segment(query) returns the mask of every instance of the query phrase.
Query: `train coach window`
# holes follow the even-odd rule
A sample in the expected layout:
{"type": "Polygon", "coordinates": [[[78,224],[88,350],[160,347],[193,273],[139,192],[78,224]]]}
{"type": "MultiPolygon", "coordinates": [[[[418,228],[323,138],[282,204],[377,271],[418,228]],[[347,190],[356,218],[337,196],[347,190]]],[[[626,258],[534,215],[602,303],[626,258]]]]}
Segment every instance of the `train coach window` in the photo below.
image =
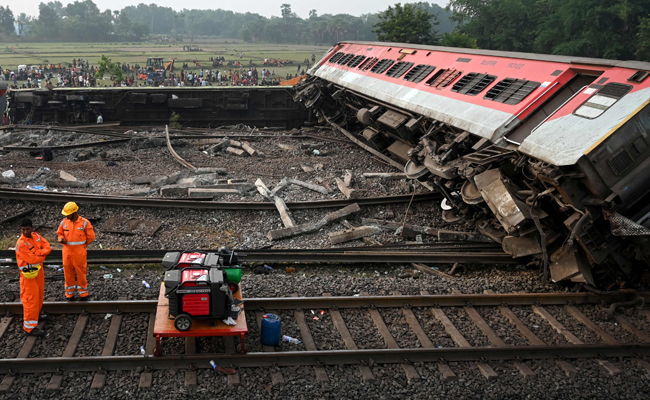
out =
{"type": "Polygon", "coordinates": [[[383,59],[375,64],[371,69],[371,72],[379,74],[385,73],[384,72],[393,65],[394,61],[395,60],[387,59],[383,59]]]}
{"type": "Polygon", "coordinates": [[[358,67],[358,69],[365,71],[374,66],[374,65],[378,60],[378,58],[374,57],[369,57],[361,63],[358,67]]]}
{"type": "Polygon", "coordinates": [[[430,78],[426,81],[426,85],[436,88],[442,88],[446,87],[462,74],[462,72],[455,69],[440,69],[430,78]]]}
{"type": "Polygon", "coordinates": [[[337,63],[337,64],[342,65],[346,65],[354,56],[354,54],[347,54],[342,57],[341,57],[337,63]]]}
{"type": "Polygon", "coordinates": [[[518,104],[531,93],[540,86],[540,82],[534,82],[523,79],[505,78],[489,90],[484,97],[485,99],[512,105],[518,104]]]}
{"type": "Polygon", "coordinates": [[[632,89],[632,86],[618,83],[608,83],[594,94],[574,111],[573,114],[584,118],[593,119],[598,117],[604,113],[608,109],[612,106],[632,89]]]}
{"type": "Polygon", "coordinates": [[[355,57],[347,64],[348,67],[353,68],[357,67],[366,57],[362,55],[359,55],[355,57]]]}
{"type": "Polygon", "coordinates": [[[392,77],[395,78],[399,78],[411,68],[414,64],[415,63],[410,62],[406,62],[400,61],[395,64],[386,72],[386,76],[392,77]]]}
{"type": "Polygon", "coordinates": [[[477,95],[493,82],[497,77],[492,75],[473,73],[469,73],[462,77],[458,82],[454,84],[451,90],[460,94],[472,95],[477,95]]]}
{"type": "Polygon", "coordinates": [[[335,54],[329,59],[330,64],[331,63],[335,63],[346,54],[342,52],[339,52],[335,54]]]}
{"type": "Polygon", "coordinates": [[[424,64],[420,64],[412,69],[405,75],[404,79],[410,82],[419,83],[427,77],[430,73],[434,71],[436,67],[424,64]]]}

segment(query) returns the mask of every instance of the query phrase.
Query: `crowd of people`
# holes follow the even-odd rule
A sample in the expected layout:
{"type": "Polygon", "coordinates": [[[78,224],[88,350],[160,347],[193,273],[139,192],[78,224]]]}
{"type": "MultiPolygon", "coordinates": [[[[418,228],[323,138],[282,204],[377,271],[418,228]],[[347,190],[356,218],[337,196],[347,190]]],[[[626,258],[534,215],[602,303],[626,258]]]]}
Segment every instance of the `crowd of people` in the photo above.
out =
{"type": "MultiPolygon", "coordinates": [[[[283,79],[289,80],[306,73],[303,64],[308,69],[311,65],[310,60],[306,58],[303,63],[297,63],[296,74],[288,74],[281,76],[266,66],[278,66],[295,65],[293,61],[276,59],[264,59],[264,68],[259,72],[252,61],[245,67],[240,60],[228,61],[223,56],[209,57],[213,67],[208,69],[201,68],[199,62],[195,60],[193,69],[187,63],[183,63],[181,71],[152,71],[137,64],[130,64],[126,63],[119,65],[124,75],[123,80],[118,80],[114,75],[104,75],[101,80],[97,78],[98,67],[91,65],[88,60],[74,58],[70,63],[31,65],[20,65],[16,70],[0,69],[12,89],[67,87],[128,86],[248,86],[265,85],[278,85],[283,79]]],[[[313,63],[316,55],[312,55],[313,63]]]]}

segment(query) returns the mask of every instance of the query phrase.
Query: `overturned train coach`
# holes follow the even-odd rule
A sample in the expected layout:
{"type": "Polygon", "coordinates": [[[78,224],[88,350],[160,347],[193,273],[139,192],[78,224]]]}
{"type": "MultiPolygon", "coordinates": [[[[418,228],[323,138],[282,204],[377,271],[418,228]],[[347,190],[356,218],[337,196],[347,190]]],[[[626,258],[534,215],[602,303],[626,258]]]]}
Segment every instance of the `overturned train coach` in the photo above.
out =
{"type": "Polygon", "coordinates": [[[650,259],[650,102],[650,63],[632,62],[390,43],[342,42],[330,49],[295,89],[294,99],[313,109],[319,118],[402,162],[408,178],[424,181],[444,195],[443,216],[447,222],[468,221],[515,257],[533,257],[554,281],[583,282],[605,287],[632,283],[645,275],[650,259]]]}

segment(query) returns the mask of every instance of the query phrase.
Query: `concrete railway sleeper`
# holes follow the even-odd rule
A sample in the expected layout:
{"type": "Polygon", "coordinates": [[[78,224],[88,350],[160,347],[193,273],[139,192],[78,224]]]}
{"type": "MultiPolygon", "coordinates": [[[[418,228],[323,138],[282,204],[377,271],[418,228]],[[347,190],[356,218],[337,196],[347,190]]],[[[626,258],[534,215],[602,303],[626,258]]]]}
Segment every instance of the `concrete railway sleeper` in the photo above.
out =
{"type": "MultiPolygon", "coordinates": [[[[323,297],[253,298],[245,300],[251,321],[259,320],[264,312],[283,311],[284,324],[296,324],[291,328],[304,343],[286,351],[285,347],[268,348],[245,354],[236,354],[234,340],[224,339],[224,352],[201,352],[194,337],[185,342],[185,354],[153,356],[153,335],[156,301],[92,301],[87,303],[45,302],[43,311],[55,317],[77,315],[76,322],[61,357],[40,357],[34,354],[35,338],[27,338],[16,358],[0,358],[0,374],[5,374],[0,386],[2,393],[10,390],[18,374],[37,373],[54,373],[47,386],[47,390],[59,390],[65,373],[80,372],[95,372],[91,388],[103,388],[111,371],[140,369],[139,387],[152,387],[154,371],[185,369],[185,386],[197,385],[197,369],[210,369],[210,360],[221,366],[235,368],[272,368],[271,385],[281,384],[284,380],[281,367],[312,366],[317,382],[328,381],[327,367],[335,365],[359,365],[364,381],[376,379],[369,367],[375,364],[400,364],[408,382],[421,380],[421,363],[436,363],[443,380],[454,380],[461,365],[448,363],[467,362],[475,364],[486,379],[499,379],[499,374],[490,366],[490,362],[509,361],[521,374],[523,379],[534,379],[536,372],[527,365],[534,360],[552,359],[570,377],[577,373],[570,360],[592,358],[611,376],[622,372],[615,359],[622,357],[631,358],[649,374],[650,364],[645,359],[650,353],[650,337],[621,314],[616,315],[620,330],[628,333],[627,340],[615,332],[606,332],[597,321],[587,317],[592,308],[626,300],[631,295],[626,292],[601,295],[590,293],[518,293],[496,294],[487,291],[482,294],[466,294],[405,296],[396,291],[393,296],[368,296],[332,297],[325,293],[323,297]],[[142,342],[143,355],[113,355],[123,322],[129,315],[148,319],[147,337],[142,342]],[[85,333],[96,334],[88,321],[95,314],[113,313],[100,356],[75,356],[75,351],[85,333]],[[355,331],[349,313],[353,308],[362,313],[376,328],[385,348],[359,348],[355,341],[355,331]],[[512,310],[524,307],[542,318],[557,335],[566,338],[566,344],[548,344],[534,333],[530,321],[524,322],[512,310]],[[319,350],[322,331],[310,329],[312,316],[308,309],[316,309],[320,318],[330,318],[332,334],[340,338],[345,347],[337,350],[319,350]],[[601,340],[597,343],[585,343],[565,325],[568,320],[554,317],[561,311],[596,334],[601,340]],[[394,324],[399,323],[387,313],[396,310],[418,341],[410,341],[394,336],[394,324]],[[480,330],[487,338],[491,345],[473,346],[466,337],[470,328],[480,330]],[[438,324],[457,345],[453,347],[438,345],[441,338],[432,331],[431,323],[438,324]],[[510,332],[519,332],[524,342],[513,345],[501,334],[504,330],[510,332]],[[455,322],[458,315],[454,309],[460,310],[472,327],[455,322]],[[497,327],[494,318],[485,317],[490,312],[499,312],[504,318],[497,327]]],[[[17,316],[22,310],[20,303],[0,303],[0,310],[5,316],[0,322],[0,339],[6,335],[12,325],[20,322],[17,316]]],[[[248,345],[259,340],[259,322],[258,327],[249,331],[248,345]]],[[[228,385],[240,384],[239,374],[228,376],[228,385]]],[[[631,310],[643,317],[646,310],[631,310]]]]}

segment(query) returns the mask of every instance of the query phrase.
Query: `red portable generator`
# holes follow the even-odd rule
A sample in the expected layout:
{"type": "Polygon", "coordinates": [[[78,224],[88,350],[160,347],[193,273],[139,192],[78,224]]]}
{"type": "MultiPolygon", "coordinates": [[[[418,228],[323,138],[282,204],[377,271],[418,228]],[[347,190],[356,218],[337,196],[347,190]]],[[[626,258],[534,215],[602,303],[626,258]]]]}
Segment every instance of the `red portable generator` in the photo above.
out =
{"type": "Polygon", "coordinates": [[[165,291],[165,297],[169,299],[169,319],[173,318],[175,327],[180,331],[186,331],[190,329],[192,324],[192,319],[225,319],[229,317],[236,320],[241,311],[239,305],[241,301],[233,299],[233,294],[239,290],[239,284],[241,277],[241,269],[234,265],[238,263],[237,253],[221,248],[218,253],[194,252],[172,252],[165,255],[162,264],[167,270],[164,277],[165,291]]]}

